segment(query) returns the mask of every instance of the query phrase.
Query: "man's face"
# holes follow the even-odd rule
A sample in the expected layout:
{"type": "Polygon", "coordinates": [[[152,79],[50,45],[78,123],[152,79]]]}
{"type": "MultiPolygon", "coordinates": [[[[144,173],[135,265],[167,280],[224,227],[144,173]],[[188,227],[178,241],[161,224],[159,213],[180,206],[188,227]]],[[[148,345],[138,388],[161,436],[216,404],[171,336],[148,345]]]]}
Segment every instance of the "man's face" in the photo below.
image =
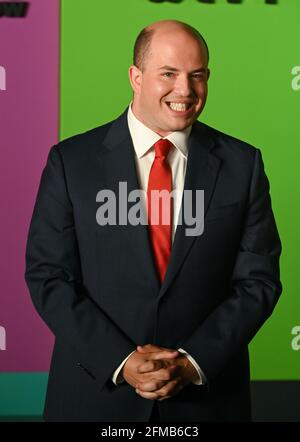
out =
{"type": "Polygon", "coordinates": [[[130,80],[134,90],[133,111],[137,118],[154,131],[164,137],[171,132],[183,130],[195,121],[204,107],[207,96],[207,83],[209,72],[207,65],[207,54],[204,46],[184,31],[178,28],[174,32],[166,32],[156,31],[152,39],[149,55],[146,60],[143,72],[133,66],[130,69],[130,80]]]}

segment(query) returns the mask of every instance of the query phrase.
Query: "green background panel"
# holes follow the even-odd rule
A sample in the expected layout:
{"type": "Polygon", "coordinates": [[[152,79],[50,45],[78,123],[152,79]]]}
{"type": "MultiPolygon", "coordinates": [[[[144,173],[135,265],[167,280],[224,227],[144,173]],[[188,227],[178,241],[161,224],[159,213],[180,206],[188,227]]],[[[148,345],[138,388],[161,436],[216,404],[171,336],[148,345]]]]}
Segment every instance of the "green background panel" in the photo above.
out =
{"type": "Polygon", "coordinates": [[[104,123],[116,117],[124,110],[132,96],[128,78],[128,68],[132,61],[132,49],[135,38],[140,29],[153,21],[170,18],[185,21],[196,27],[205,37],[209,46],[211,59],[208,102],[200,120],[225,132],[249,142],[262,150],[266,171],[270,180],[273,207],[283,244],[281,263],[284,292],[274,313],[250,344],[252,376],[255,380],[300,379],[300,354],[291,349],[291,329],[299,323],[300,300],[298,296],[300,285],[297,266],[298,259],[300,210],[297,204],[300,185],[298,180],[299,154],[299,113],[300,91],[291,90],[292,68],[300,63],[298,27],[300,14],[300,4],[298,0],[279,1],[278,5],[267,5],[261,0],[245,0],[240,6],[220,0],[213,4],[202,4],[195,0],[185,0],[177,4],[168,2],[153,3],[148,0],[116,0],[109,2],[91,0],[83,8],[80,0],[63,0],[62,6],[61,61],[61,100],[60,139],[104,123]]]}
{"type": "Polygon", "coordinates": [[[0,378],[0,390],[1,394],[0,401],[0,420],[13,420],[18,418],[34,420],[39,420],[42,413],[45,397],[46,388],[48,377],[48,373],[1,373],[0,378]]]}

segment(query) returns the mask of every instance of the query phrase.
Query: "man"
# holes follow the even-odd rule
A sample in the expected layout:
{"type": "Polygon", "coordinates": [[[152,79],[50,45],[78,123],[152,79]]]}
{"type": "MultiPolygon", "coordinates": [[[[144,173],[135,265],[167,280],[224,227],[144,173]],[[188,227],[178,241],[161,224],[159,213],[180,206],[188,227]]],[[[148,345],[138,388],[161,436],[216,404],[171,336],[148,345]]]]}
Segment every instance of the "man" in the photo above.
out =
{"type": "MultiPolygon", "coordinates": [[[[134,95],[132,103],[118,119],[103,126],[63,141],[52,148],[42,178],[28,237],[26,278],[35,307],[56,337],[50,372],[44,416],[46,420],[151,421],[251,421],[249,385],[249,362],[247,345],[272,312],[280,294],[279,261],[281,246],[272,211],[268,184],[259,150],[197,121],[206,101],[209,74],[207,45],[201,35],[187,24],[166,19],[148,26],[138,36],[134,50],[134,63],[129,69],[129,76],[134,95]],[[147,193],[148,224],[120,221],[122,205],[129,194],[137,188],[147,193]],[[185,207],[198,213],[198,198],[185,205],[186,191],[195,192],[204,190],[204,231],[187,235],[188,222],[182,214],[185,207]],[[153,221],[150,199],[151,192],[178,190],[178,196],[169,207],[171,215],[166,223],[153,221]],[[103,223],[103,191],[120,198],[111,223],[103,223]],[[126,183],[127,194],[120,197],[120,184],[126,183]]],[[[154,206],[161,217],[162,206],[154,206]]],[[[127,211],[133,208],[129,197],[127,211]]]]}

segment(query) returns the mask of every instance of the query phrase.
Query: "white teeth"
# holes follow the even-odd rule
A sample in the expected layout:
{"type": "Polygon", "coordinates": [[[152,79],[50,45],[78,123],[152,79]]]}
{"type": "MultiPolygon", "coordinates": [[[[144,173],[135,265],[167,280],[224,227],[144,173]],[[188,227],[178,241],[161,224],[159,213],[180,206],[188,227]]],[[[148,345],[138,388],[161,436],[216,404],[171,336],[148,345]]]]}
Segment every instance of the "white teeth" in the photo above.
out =
{"type": "Polygon", "coordinates": [[[188,107],[188,104],[186,103],[181,103],[171,102],[169,105],[172,110],[179,111],[186,111],[188,107]]]}

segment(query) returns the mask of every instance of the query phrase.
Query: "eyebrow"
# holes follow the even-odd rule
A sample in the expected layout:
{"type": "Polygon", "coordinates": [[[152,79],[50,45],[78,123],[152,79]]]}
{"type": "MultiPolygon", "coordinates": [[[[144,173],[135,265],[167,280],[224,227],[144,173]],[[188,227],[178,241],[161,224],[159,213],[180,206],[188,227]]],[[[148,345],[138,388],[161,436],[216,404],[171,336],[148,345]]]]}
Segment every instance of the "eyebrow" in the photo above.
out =
{"type": "MultiPolygon", "coordinates": [[[[157,69],[160,70],[166,70],[175,72],[179,72],[179,69],[166,65],[163,66],[157,69]]],[[[191,74],[193,73],[206,71],[206,68],[199,68],[197,69],[196,69],[190,72],[191,74]]]]}

